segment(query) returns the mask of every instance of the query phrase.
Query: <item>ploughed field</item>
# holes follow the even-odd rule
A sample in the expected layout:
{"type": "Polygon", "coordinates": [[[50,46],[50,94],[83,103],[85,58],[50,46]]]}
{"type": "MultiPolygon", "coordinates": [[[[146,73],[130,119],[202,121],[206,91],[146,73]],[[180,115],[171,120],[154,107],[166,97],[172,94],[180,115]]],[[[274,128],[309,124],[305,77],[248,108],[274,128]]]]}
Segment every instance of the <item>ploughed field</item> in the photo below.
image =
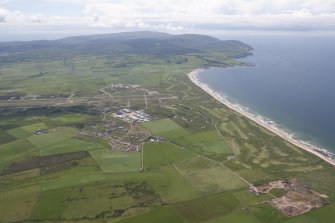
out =
{"type": "Polygon", "coordinates": [[[231,66],[244,64],[233,59],[234,55],[212,49],[205,51],[180,52],[176,54],[155,55],[131,52],[95,55],[85,52],[74,54],[65,51],[61,59],[53,57],[42,60],[34,54],[25,54],[25,60],[17,56],[1,61],[0,69],[0,222],[206,222],[247,222],[257,223],[282,222],[293,223],[297,222],[328,223],[335,217],[335,193],[332,189],[335,182],[334,167],[290,144],[216,101],[190,82],[186,74],[199,67],[214,66],[231,66]]]}

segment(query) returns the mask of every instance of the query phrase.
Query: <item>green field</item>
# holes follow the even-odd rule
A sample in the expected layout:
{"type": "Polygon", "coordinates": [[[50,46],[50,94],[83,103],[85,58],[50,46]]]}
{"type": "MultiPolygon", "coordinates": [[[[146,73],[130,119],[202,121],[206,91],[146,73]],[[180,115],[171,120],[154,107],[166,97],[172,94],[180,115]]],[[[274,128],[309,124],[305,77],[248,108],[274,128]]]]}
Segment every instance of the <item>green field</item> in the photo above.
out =
{"type": "Polygon", "coordinates": [[[82,151],[87,151],[92,150],[101,149],[105,148],[101,144],[93,142],[88,142],[84,140],[80,140],[75,138],[71,138],[65,140],[58,143],[53,144],[44,148],[45,149],[40,150],[40,154],[41,156],[50,155],[60,154],[73,152],[82,151]]]}
{"type": "Polygon", "coordinates": [[[179,140],[181,141],[190,147],[191,149],[200,151],[200,152],[205,155],[216,154],[222,155],[220,154],[230,154],[232,153],[228,146],[225,143],[219,136],[217,132],[218,131],[212,130],[214,131],[205,132],[191,135],[183,137],[179,140]]]}
{"type": "Polygon", "coordinates": [[[23,129],[20,126],[19,128],[15,128],[13,129],[7,130],[7,134],[8,133],[13,136],[19,139],[21,138],[25,138],[33,135],[33,132],[28,132],[23,129]]]}
{"type": "Polygon", "coordinates": [[[37,150],[38,149],[28,141],[26,140],[17,140],[12,142],[0,145],[0,168],[10,163],[11,162],[20,160],[27,156],[28,154],[37,150]]]}
{"type": "Polygon", "coordinates": [[[48,120],[51,122],[59,124],[67,125],[71,124],[85,121],[91,118],[92,118],[92,116],[84,114],[78,113],[74,113],[72,114],[66,114],[54,117],[50,117],[48,120]]]}
{"type": "Polygon", "coordinates": [[[66,189],[55,190],[43,192],[39,194],[38,200],[36,205],[34,206],[34,210],[31,217],[33,220],[54,219],[60,219],[64,210],[66,207],[67,203],[67,199],[69,196],[70,189],[66,187],[66,189]]]}
{"type": "Polygon", "coordinates": [[[16,222],[23,221],[29,218],[35,205],[36,204],[39,190],[39,186],[35,186],[31,187],[13,190],[9,190],[5,192],[1,192],[0,201],[0,216],[1,222],[16,222]]]}
{"type": "Polygon", "coordinates": [[[243,188],[247,188],[248,185],[243,181],[226,168],[212,161],[203,158],[199,156],[194,158],[177,163],[177,167],[195,188],[204,193],[213,193],[221,191],[229,190],[233,190],[243,188]]]}
{"type": "Polygon", "coordinates": [[[54,144],[68,139],[71,138],[77,134],[77,130],[76,130],[72,128],[59,128],[51,130],[49,133],[42,135],[34,135],[30,137],[27,138],[29,142],[38,148],[41,149],[54,144]]]}
{"type": "Polygon", "coordinates": [[[168,207],[162,207],[158,208],[155,208],[149,212],[135,217],[130,218],[126,218],[118,222],[123,223],[138,223],[149,222],[153,222],[172,223],[170,222],[177,223],[182,223],[184,222],[176,213],[172,208],[168,207]]]}
{"type": "Polygon", "coordinates": [[[160,179],[156,179],[149,182],[151,183],[159,195],[163,198],[165,202],[172,203],[183,201],[195,198],[201,196],[201,193],[183,176],[179,173],[175,166],[163,166],[158,171],[162,174],[160,179]]]}
{"type": "Polygon", "coordinates": [[[113,151],[109,149],[104,149],[100,150],[96,150],[90,151],[90,155],[96,160],[99,166],[103,172],[108,173],[126,172],[139,171],[141,167],[141,153],[139,152],[125,152],[113,151]]]}
{"type": "Polygon", "coordinates": [[[47,129],[47,127],[44,123],[40,122],[42,123],[38,123],[34,124],[21,127],[23,130],[31,134],[33,134],[33,132],[39,129],[47,129]]]}
{"type": "Polygon", "coordinates": [[[158,135],[163,136],[169,138],[174,138],[190,134],[183,128],[170,119],[159,119],[161,120],[152,121],[144,123],[143,126],[152,132],[153,135],[158,135]]]}
{"type": "Polygon", "coordinates": [[[172,163],[184,160],[193,156],[194,156],[194,154],[186,149],[180,148],[172,144],[166,143],[146,143],[144,146],[144,168],[148,168],[149,169],[158,167],[162,165],[166,165],[172,163]]]}
{"type": "Polygon", "coordinates": [[[218,194],[204,197],[193,200],[182,202],[174,205],[176,212],[187,222],[203,222],[220,217],[229,213],[239,206],[239,203],[237,199],[228,193],[218,194]]]}
{"type": "Polygon", "coordinates": [[[215,219],[216,220],[208,221],[211,223],[218,223],[231,222],[235,222],[252,223],[261,223],[261,221],[251,214],[246,211],[240,210],[242,211],[236,211],[223,217],[215,219]]]}
{"type": "Polygon", "coordinates": [[[0,145],[3,144],[13,141],[16,139],[13,135],[7,132],[0,129],[0,145]]]}

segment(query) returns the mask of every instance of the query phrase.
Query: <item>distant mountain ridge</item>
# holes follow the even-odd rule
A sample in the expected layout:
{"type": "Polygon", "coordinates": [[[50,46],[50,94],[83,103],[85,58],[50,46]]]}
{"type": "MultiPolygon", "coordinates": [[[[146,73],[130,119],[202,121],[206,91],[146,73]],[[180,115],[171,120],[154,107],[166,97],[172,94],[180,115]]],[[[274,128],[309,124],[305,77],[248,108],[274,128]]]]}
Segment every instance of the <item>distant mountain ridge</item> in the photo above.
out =
{"type": "Polygon", "coordinates": [[[170,55],[176,55],[192,53],[202,53],[210,51],[219,52],[234,58],[243,57],[250,54],[252,47],[242,42],[234,40],[229,40],[223,41],[209,36],[194,34],[173,35],[165,33],[157,32],[142,31],[140,32],[128,32],[108,34],[81,36],[68,37],[56,40],[42,40],[22,42],[8,42],[0,43],[0,60],[4,59],[4,53],[8,58],[8,55],[19,54],[29,54],[30,58],[34,54],[40,54],[47,55],[53,52],[56,54],[74,54],[78,53],[103,55],[124,53],[127,54],[143,54],[159,56],[170,55]]]}

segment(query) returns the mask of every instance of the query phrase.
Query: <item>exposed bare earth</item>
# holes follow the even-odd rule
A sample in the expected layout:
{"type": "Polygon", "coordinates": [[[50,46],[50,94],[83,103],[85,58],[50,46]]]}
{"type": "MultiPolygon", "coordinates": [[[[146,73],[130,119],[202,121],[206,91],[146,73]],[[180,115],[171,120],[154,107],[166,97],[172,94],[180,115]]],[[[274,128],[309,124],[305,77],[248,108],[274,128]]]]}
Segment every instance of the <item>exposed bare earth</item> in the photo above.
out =
{"type": "Polygon", "coordinates": [[[285,215],[290,217],[300,215],[308,212],[314,208],[321,208],[324,204],[328,203],[327,196],[319,193],[313,190],[312,190],[295,179],[293,179],[289,181],[281,181],[281,180],[269,182],[269,183],[257,186],[256,189],[259,193],[271,193],[271,190],[275,188],[283,189],[287,191],[285,195],[277,197],[273,196],[274,198],[269,201],[271,205],[279,210],[285,215]]]}

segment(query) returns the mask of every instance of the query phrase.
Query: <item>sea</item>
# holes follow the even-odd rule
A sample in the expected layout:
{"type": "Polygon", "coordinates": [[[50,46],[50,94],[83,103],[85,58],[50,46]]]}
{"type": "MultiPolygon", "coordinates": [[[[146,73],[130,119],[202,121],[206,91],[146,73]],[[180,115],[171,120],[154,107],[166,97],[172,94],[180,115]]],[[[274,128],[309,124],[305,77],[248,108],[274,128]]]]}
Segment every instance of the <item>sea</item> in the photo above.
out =
{"type": "Polygon", "coordinates": [[[274,125],[288,133],[294,138],[335,154],[335,35],[329,34],[319,34],[305,32],[296,34],[292,33],[276,35],[254,35],[242,34],[234,36],[217,35],[222,39],[238,39],[253,47],[253,55],[241,60],[251,63],[253,66],[222,68],[209,68],[199,73],[197,78],[214,90],[221,93],[231,103],[239,105],[254,115],[259,115],[270,124],[274,125]]]}

